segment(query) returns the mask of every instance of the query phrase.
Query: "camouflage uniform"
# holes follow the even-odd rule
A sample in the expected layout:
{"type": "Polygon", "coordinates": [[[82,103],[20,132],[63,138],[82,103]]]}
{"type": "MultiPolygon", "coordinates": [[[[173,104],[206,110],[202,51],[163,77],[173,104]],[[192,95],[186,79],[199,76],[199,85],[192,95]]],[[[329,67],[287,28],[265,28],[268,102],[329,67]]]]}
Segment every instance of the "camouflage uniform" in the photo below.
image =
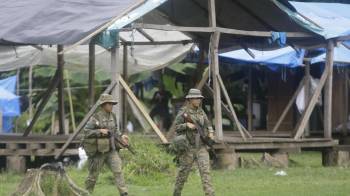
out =
{"type": "MultiPolygon", "coordinates": [[[[125,184],[124,179],[122,172],[122,162],[118,152],[111,149],[108,138],[106,138],[107,143],[108,147],[105,151],[99,152],[99,150],[94,151],[89,150],[83,145],[88,155],[88,167],[89,173],[87,178],[85,182],[86,189],[91,193],[95,186],[99,174],[105,163],[107,164],[113,173],[115,180],[115,182],[121,195],[127,195],[127,188],[125,184]]],[[[84,128],[85,134],[84,141],[93,138],[104,139],[99,130],[100,129],[107,129],[111,131],[114,131],[115,135],[122,135],[117,128],[115,114],[106,112],[102,110],[93,115],[88,122],[84,128]]],[[[101,98],[104,96],[102,94],[101,98]]]]}
{"type": "Polygon", "coordinates": [[[186,151],[178,155],[178,166],[179,166],[175,184],[174,192],[173,196],[180,196],[185,182],[186,182],[191,169],[194,162],[198,165],[204,191],[206,196],[214,196],[214,190],[211,183],[210,170],[210,163],[209,154],[205,145],[200,139],[198,131],[189,129],[186,124],[182,114],[186,113],[190,116],[192,120],[197,122],[202,127],[206,134],[213,131],[211,124],[202,108],[193,109],[188,106],[184,106],[180,111],[175,120],[176,126],[176,131],[177,135],[185,135],[189,143],[189,150],[186,151]]]}

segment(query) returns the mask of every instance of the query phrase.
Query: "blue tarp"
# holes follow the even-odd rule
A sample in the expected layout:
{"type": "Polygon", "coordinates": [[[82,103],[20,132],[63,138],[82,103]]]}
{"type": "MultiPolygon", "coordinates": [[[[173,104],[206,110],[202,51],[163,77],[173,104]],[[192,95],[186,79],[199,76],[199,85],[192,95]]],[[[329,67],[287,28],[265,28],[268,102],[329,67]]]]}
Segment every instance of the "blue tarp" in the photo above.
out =
{"type": "Polygon", "coordinates": [[[7,133],[12,131],[13,123],[13,118],[20,115],[20,103],[19,96],[15,95],[16,83],[16,76],[14,76],[1,80],[0,81],[0,111],[2,112],[3,118],[2,132],[7,132],[7,133]]]}
{"type": "MultiPolygon", "coordinates": [[[[350,50],[341,44],[339,46],[334,49],[334,56],[333,58],[334,66],[346,66],[350,65],[350,50]]],[[[324,63],[326,58],[326,54],[322,54],[318,56],[311,59],[310,63],[312,64],[319,63],[324,63]]]]}
{"type": "Polygon", "coordinates": [[[325,3],[303,2],[289,2],[294,6],[298,12],[312,21],[323,30],[314,32],[321,35],[327,39],[343,36],[350,35],[350,4],[332,3],[325,3]]]}
{"type": "Polygon", "coordinates": [[[302,65],[304,54],[304,50],[301,50],[298,52],[293,49],[294,48],[288,47],[283,48],[271,51],[261,51],[250,49],[250,51],[254,54],[255,58],[252,58],[246,51],[242,49],[219,54],[220,61],[222,62],[235,64],[242,65],[252,64],[257,65],[263,65],[269,68],[274,71],[278,70],[278,67],[283,66],[293,68],[302,65]]]}
{"type": "MultiPolygon", "coordinates": [[[[319,30],[315,31],[327,39],[341,36],[350,35],[350,4],[328,3],[290,2],[296,9],[299,13],[315,23],[315,24],[319,30]]],[[[219,55],[221,60],[224,62],[238,64],[254,64],[265,65],[273,70],[277,70],[279,66],[294,67],[301,66],[304,55],[304,51],[298,52],[289,47],[284,48],[271,51],[260,51],[249,49],[255,54],[255,59],[250,56],[245,50],[238,50],[224,53],[219,55]]],[[[334,61],[336,66],[342,66],[350,63],[350,50],[341,45],[335,49],[334,61]]],[[[324,61],[325,53],[311,60],[312,63],[320,62],[324,61]]],[[[350,41],[343,43],[350,47],[350,41]]]]}

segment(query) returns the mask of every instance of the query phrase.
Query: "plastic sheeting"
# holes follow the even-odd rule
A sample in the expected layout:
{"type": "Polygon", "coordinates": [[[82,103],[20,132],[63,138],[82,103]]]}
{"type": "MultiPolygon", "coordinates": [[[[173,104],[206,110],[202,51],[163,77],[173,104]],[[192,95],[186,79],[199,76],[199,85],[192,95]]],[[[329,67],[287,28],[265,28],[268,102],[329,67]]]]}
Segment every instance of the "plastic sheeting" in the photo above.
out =
{"type": "MultiPolygon", "coordinates": [[[[173,44],[171,45],[147,46],[140,46],[128,47],[128,73],[131,75],[137,73],[159,69],[182,60],[190,50],[193,44],[173,44]]],[[[43,51],[30,46],[23,46],[21,47],[0,47],[0,71],[5,71],[14,70],[23,67],[27,67],[31,65],[51,65],[56,66],[57,64],[56,47],[43,47],[43,51]]],[[[89,57],[88,50],[88,46],[83,45],[75,48],[65,53],[65,67],[69,69],[88,70],[88,61],[89,57]]],[[[111,60],[110,52],[100,47],[96,46],[95,56],[96,66],[96,71],[104,71],[109,72],[111,60]]],[[[123,50],[119,49],[118,67],[118,71],[122,72],[123,56],[123,50]]]]}
{"type": "Polygon", "coordinates": [[[80,40],[114,19],[119,19],[129,11],[144,2],[143,0],[62,0],[16,0],[14,1],[0,1],[0,39],[2,43],[11,42],[25,44],[42,44],[46,45],[53,44],[62,44],[67,45],[72,44],[80,40]]]}
{"type": "MultiPolygon", "coordinates": [[[[334,52],[333,63],[334,61],[334,66],[346,66],[350,65],[350,50],[343,45],[341,44],[337,47],[335,47],[334,52]]],[[[322,54],[318,56],[311,59],[310,63],[312,64],[319,63],[324,63],[326,59],[326,54],[322,54]]],[[[350,30],[350,27],[349,28],[350,30]]]]}
{"type": "Polygon", "coordinates": [[[302,65],[304,54],[304,50],[300,50],[299,52],[295,51],[292,47],[286,47],[281,49],[269,51],[262,51],[251,49],[249,50],[254,54],[255,58],[251,57],[246,51],[242,49],[219,54],[220,61],[228,63],[245,65],[249,64],[266,66],[275,71],[281,66],[284,66],[292,68],[302,65]]]}
{"type": "Polygon", "coordinates": [[[327,39],[343,36],[350,35],[350,13],[349,15],[350,6],[349,4],[333,3],[325,3],[303,2],[290,2],[296,9],[301,14],[309,19],[313,22],[317,24],[317,26],[321,28],[321,30],[315,32],[321,35],[327,39]]]}
{"type": "Polygon", "coordinates": [[[20,105],[19,96],[18,96],[14,94],[16,85],[16,76],[14,76],[1,80],[0,81],[0,110],[2,114],[2,131],[5,132],[11,132],[13,125],[13,118],[20,115],[20,105]]]}
{"type": "MultiPolygon", "coordinates": [[[[301,90],[297,96],[296,103],[297,108],[300,114],[304,111],[305,107],[305,85],[301,90]]],[[[311,78],[311,95],[314,93],[319,83],[319,79],[311,78]]],[[[317,103],[318,105],[322,105],[322,99],[321,95],[318,99],[317,103]]]]}

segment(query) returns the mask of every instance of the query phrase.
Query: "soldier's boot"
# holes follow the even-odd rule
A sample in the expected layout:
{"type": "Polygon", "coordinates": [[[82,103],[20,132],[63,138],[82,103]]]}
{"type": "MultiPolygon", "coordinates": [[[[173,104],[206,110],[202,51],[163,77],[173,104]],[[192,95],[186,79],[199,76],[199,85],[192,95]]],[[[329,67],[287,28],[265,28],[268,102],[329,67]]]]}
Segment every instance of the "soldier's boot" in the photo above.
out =
{"type": "Polygon", "coordinates": [[[121,192],[120,196],[128,196],[128,193],[126,192],[122,193],[121,192]]]}
{"type": "Polygon", "coordinates": [[[93,192],[96,182],[96,180],[88,178],[85,182],[85,186],[87,191],[91,194],[93,192]]]}

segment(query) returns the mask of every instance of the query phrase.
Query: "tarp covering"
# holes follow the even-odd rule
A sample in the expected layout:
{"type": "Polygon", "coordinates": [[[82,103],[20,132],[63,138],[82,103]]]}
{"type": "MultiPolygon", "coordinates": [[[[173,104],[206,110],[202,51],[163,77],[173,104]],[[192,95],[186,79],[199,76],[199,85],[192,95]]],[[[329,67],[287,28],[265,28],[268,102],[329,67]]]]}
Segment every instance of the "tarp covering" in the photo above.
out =
{"type": "Polygon", "coordinates": [[[249,50],[254,54],[255,58],[251,57],[246,51],[242,49],[219,54],[220,61],[228,63],[245,65],[249,64],[258,65],[264,65],[268,67],[273,70],[277,70],[279,66],[284,66],[292,68],[302,65],[304,54],[304,50],[296,51],[290,47],[287,47],[276,50],[268,51],[260,51],[252,49],[249,50]]]}
{"type": "Polygon", "coordinates": [[[19,116],[20,114],[20,107],[19,96],[15,95],[16,83],[16,76],[14,76],[1,80],[0,81],[0,109],[2,116],[2,132],[11,132],[11,130],[13,126],[13,117],[19,116]]]}
{"type": "MultiPolygon", "coordinates": [[[[345,66],[350,65],[350,50],[347,48],[343,46],[345,45],[340,44],[339,46],[334,48],[334,52],[333,61],[335,66],[345,66]]],[[[319,63],[324,63],[326,58],[326,54],[322,54],[318,56],[311,59],[310,63],[312,64],[319,63]]]]}
{"type": "Polygon", "coordinates": [[[28,44],[63,44],[67,45],[75,43],[96,30],[103,25],[109,22],[114,18],[121,18],[128,11],[144,2],[143,0],[61,0],[11,0],[0,1],[0,39],[2,43],[6,42],[10,42],[28,44]]]}
{"type": "MultiPolygon", "coordinates": [[[[230,28],[242,30],[253,31],[282,32],[301,32],[310,33],[313,37],[297,38],[287,37],[287,43],[291,43],[296,46],[310,46],[324,42],[324,38],[309,29],[315,25],[302,18],[288,1],[284,0],[221,0],[215,2],[217,26],[226,28],[230,28]],[[292,16],[286,13],[286,10],[295,15],[292,16]],[[306,26],[298,23],[301,19],[306,26]],[[296,18],[293,21],[291,17],[296,18]]],[[[179,26],[200,27],[209,27],[208,12],[208,0],[168,0],[156,9],[165,14],[169,24],[174,23],[179,26]]],[[[236,36],[228,34],[220,34],[220,49],[225,48],[231,48],[235,46],[241,47],[239,43],[244,43],[247,47],[262,50],[269,48],[275,48],[279,45],[268,43],[267,38],[258,37],[236,36]]],[[[156,21],[152,16],[154,10],[143,18],[144,23],[168,24],[162,20],[156,21]]],[[[192,33],[200,39],[209,39],[210,34],[206,33],[192,33]]]]}
{"type": "MultiPolygon", "coordinates": [[[[187,44],[175,44],[151,46],[153,45],[145,46],[137,45],[128,47],[128,72],[130,75],[149,70],[153,70],[161,68],[171,64],[176,63],[182,60],[190,50],[193,44],[189,43],[187,44]]],[[[57,60],[56,47],[43,46],[43,51],[30,46],[22,46],[18,47],[6,46],[2,46],[0,49],[0,71],[5,71],[12,70],[23,67],[27,67],[31,65],[57,65],[57,60]]],[[[68,69],[88,69],[88,46],[84,45],[81,45],[65,53],[65,67],[68,69]]],[[[191,40],[189,37],[180,32],[172,31],[161,31],[144,29],[144,31],[152,35],[152,38],[156,41],[172,41],[191,40]]],[[[102,70],[109,71],[111,61],[110,52],[100,47],[96,46],[95,56],[96,66],[96,71],[102,70]]],[[[119,36],[128,41],[148,41],[138,32],[133,33],[127,32],[121,32],[119,36]]],[[[121,72],[123,60],[123,50],[119,49],[118,70],[121,72]]]]}
{"type": "Polygon", "coordinates": [[[332,38],[343,36],[350,35],[350,4],[330,3],[325,3],[303,2],[290,2],[297,10],[300,13],[318,25],[323,29],[314,33],[318,33],[323,36],[327,39],[332,38]]]}

